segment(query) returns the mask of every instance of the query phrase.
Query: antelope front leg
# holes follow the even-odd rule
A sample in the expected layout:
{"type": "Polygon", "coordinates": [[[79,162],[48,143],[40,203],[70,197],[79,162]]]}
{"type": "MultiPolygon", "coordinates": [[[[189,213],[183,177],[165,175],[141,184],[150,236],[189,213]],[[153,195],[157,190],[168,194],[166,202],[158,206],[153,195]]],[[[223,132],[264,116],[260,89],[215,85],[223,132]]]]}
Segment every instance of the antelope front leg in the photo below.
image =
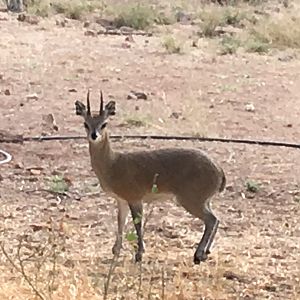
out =
{"type": "Polygon", "coordinates": [[[127,202],[123,200],[119,199],[117,200],[118,208],[118,217],[117,215],[118,225],[117,234],[115,243],[112,249],[113,254],[118,256],[122,247],[123,235],[124,227],[126,223],[129,210],[129,207],[127,202]]]}
{"type": "Polygon", "coordinates": [[[142,261],[142,257],[144,250],[143,236],[142,227],[142,221],[143,207],[142,203],[137,203],[139,204],[129,205],[131,212],[138,239],[137,244],[138,244],[138,248],[135,257],[135,261],[138,262],[142,261]]]}

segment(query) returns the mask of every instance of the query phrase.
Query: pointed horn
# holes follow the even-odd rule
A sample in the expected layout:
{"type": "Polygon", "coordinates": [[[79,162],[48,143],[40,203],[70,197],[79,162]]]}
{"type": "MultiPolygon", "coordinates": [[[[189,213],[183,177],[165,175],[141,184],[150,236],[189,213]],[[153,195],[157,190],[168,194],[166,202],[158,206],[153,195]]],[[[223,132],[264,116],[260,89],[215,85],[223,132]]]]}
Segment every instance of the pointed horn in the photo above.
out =
{"type": "Polygon", "coordinates": [[[103,111],[103,94],[101,89],[100,94],[100,115],[103,111]]]}
{"type": "Polygon", "coordinates": [[[90,92],[88,89],[87,98],[87,115],[91,115],[90,106],[90,98],[89,100],[90,96],[90,92]]]}

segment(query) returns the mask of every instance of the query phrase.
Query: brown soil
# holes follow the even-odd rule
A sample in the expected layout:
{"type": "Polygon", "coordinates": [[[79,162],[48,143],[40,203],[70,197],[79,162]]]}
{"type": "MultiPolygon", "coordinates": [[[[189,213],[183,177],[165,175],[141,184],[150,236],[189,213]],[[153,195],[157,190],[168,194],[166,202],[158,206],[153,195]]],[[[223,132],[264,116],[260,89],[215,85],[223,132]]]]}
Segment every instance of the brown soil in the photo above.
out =
{"type": "MultiPolygon", "coordinates": [[[[91,89],[93,108],[97,110],[99,89],[103,89],[105,97],[115,99],[117,103],[117,114],[110,124],[110,131],[114,134],[132,133],[185,134],[202,134],[212,136],[300,142],[300,113],[299,99],[300,89],[300,60],[280,61],[277,54],[266,56],[245,54],[218,56],[205,40],[198,49],[190,47],[181,55],[167,55],[161,44],[162,37],[158,34],[153,37],[135,37],[129,48],[124,47],[125,36],[85,36],[82,24],[74,21],[64,28],[55,25],[55,19],[43,20],[37,25],[21,24],[13,17],[4,14],[8,19],[0,21],[0,80],[1,114],[0,127],[2,131],[29,136],[48,134],[84,134],[81,120],[74,113],[74,100],[85,100],[87,89],[91,89]],[[147,92],[149,100],[126,100],[130,90],[147,92]],[[53,114],[59,131],[53,130],[53,125],[45,120],[46,114],[53,114]],[[140,120],[140,127],[133,126],[129,119],[140,120]],[[248,103],[253,103],[254,112],[245,110],[248,103]]],[[[202,234],[202,224],[172,203],[163,203],[156,205],[145,232],[146,251],[142,268],[141,299],[161,299],[164,285],[165,299],[300,299],[300,269],[299,242],[300,238],[299,207],[300,151],[294,149],[213,143],[135,141],[124,140],[112,143],[115,148],[125,150],[157,148],[168,146],[203,148],[225,169],[228,183],[226,191],[212,203],[221,223],[209,261],[194,267],[192,260],[194,249],[202,234]],[[247,180],[256,181],[260,187],[257,193],[246,192],[245,184],[247,180]],[[149,294],[150,283],[154,286],[149,294]]],[[[65,250],[61,253],[57,287],[53,299],[100,299],[103,292],[103,285],[109,269],[116,225],[115,203],[103,193],[98,194],[97,180],[91,169],[86,141],[55,142],[15,144],[0,144],[1,148],[13,154],[13,162],[1,166],[0,181],[0,220],[1,238],[10,254],[15,252],[18,237],[25,233],[35,236],[46,232],[33,227],[51,223],[64,225],[65,250]],[[49,176],[63,174],[70,186],[66,196],[44,191],[49,189],[49,176]]],[[[132,247],[126,242],[125,247],[112,279],[109,292],[110,299],[136,299],[141,271],[132,262],[132,247]]],[[[22,276],[16,272],[2,254],[1,259],[0,291],[1,299],[32,299],[34,295],[22,276]]],[[[176,25],[176,30],[181,33],[193,31],[190,27],[176,25]]]]}

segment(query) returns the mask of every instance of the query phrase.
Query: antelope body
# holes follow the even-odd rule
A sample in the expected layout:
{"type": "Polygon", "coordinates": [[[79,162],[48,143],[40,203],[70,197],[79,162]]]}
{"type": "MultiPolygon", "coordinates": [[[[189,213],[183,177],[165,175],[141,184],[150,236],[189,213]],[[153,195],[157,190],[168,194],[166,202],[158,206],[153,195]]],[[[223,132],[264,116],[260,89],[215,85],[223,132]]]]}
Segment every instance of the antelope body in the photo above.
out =
{"type": "Polygon", "coordinates": [[[117,199],[118,207],[118,226],[117,237],[112,251],[115,255],[119,254],[122,244],[123,229],[130,209],[138,237],[138,246],[135,258],[137,262],[141,260],[144,249],[142,227],[143,202],[163,198],[166,193],[176,196],[177,200],[188,212],[204,221],[205,227],[204,233],[194,255],[194,263],[198,264],[206,259],[218,227],[219,222],[210,209],[210,199],[216,193],[224,190],[226,182],[223,170],[218,166],[202,151],[192,149],[170,148],[150,151],[118,152],[112,150],[106,126],[109,116],[115,115],[115,101],[110,101],[103,109],[103,99],[102,92],[99,115],[91,115],[88,91],[86,107],[81,101],[76,101],[76,114],[84,117],[84,125],[86,129],[89,142],[89,149],[92,167],[98,178],[102,188],[106,192],[111,194],[117,199]],[[157,188],[156,193],[152,193],[154,184],[157,188]]]}

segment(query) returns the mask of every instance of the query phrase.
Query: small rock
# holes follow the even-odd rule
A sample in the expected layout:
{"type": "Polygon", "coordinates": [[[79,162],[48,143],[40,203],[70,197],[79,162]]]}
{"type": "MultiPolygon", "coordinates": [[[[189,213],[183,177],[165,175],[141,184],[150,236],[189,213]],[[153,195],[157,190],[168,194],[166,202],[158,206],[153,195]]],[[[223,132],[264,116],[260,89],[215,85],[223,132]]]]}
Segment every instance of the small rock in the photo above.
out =
{"type": "Polygon", "coordinates": [[[284,62],[288,62],[294,59],[295,59],[295,55],[291,54],[283,54],[277,58],[279,59],[277,60],[284,62]]]}
{"type": "Polygon", "coordinates": [[[94,30],[90,30],[90,29],[86,31],[85,31],[84,35],[86,36],[90,36],[94,37],[97,36],[97,32],[94,30]]]}
{"type": "Polygon", "coordinates": [[[172,112],[170,116],[170,118],[179,119],[182,115],[182,113],[178,112],[172,112]]]}
{"type": "Polygon", "coordinates": [[[5,89],[4,91],[4,95],[8,96],[12,94],[11,93],[9,89],[5,89]]]}
{"type": "Polygon", "coordinates": [[[193,40],[192,43],[192,47],[193,47],[197,48],[198,46],[198,41],[193,40]]]}
{"type": "Polygon", "coordinates": [[[67,91],[71,92],[75,92],[76,94],[77,90],[76,88],[71,88],[67,91]]]}
{"type": "Polygon", "coordinates": [[[142,92],[130,91],[130,92],[127,97],[128,100],[147,100],[148,98],[146,93],[142,92]]]}
{"type": "Polygon", "coordinates": [[[66,25],[66,21],[64,20],[56,20],[56,25],[58,26],[65,27],[66,25]]]}
{"type": "Polygon", "coordinates": [[[2,73],[0,73],[0,80],[3,80],[4,78],[4,74],[2,73]]]}
{"type": "Polygon", "coordinates": [[[21,22],[25,22],[32,25],[37,25],[39,22],[39,18],[37,16],[33,15],[29,15],[22,13],[18,15],[17,20],[21,22]]]}
{"type": "Polygon", "coordinates": [[[83,25],[84,28],[86,28],[90,26],[90,21],[85,21],[83,25]]]}
{"type": "Polygon", "coordinates": [[[35,93],[28,95],[26,97],[27,100],[38,100],[39,98],[37,94],[35,93]]]}
{"type": "Polygon", "coordinates": [[[126,35],[125,42],[130,42],[131,43],[135,42],[132,35],[128,35],[127,37],[126,35]]]}
{"type": "Polygon", "coordinates": [[[37,176],[41,174],[41,170],[37,169],[30,169],[30,174],[36,176],[37,176]]]}
{"type": "Polygon", "coordinates": [[[50,113],[51,114],[43,115],[42,118],[44,127],[45,126],[56,131],[58,131],[58,127],[55,120],[54,115],[50,113]]]}
{"type": "Polygon", "coordinates": [[[8,21],[8,18],[6,16],[0,15],[0,21],[8,21]]]}
{"type": "Polygon", "coordinates": [[[14,167],[16,169],[23,169],[24,167],[23,163],[19,162],[15,164],[14,167]]]}
{"type": "Polygon", "coordinates": [[[175,15],[176,19],[176,21],[181,23],[184,24],[188,24],[190,23],[192,19],[191,15],[186,13],[182,11],[178,11],[175,15]]]}
{"type": "Polygon", "coordinates": [[[276,292],[276,286],[269,285],[265,285],[264,288],[264,290],[271,292],[276,292]]]}
{"type": "Polygon", "coordinates": [[[285,127],[292,128],[293,126],[293,124],[289,123],[285,125],[287,126],[285,127]]]}
{"type": "Polygon", "coordinates": [[[120,26],[120,31],[123,33],[131,33],[135,30],[133,28],[126,26],[122,26],[121,28],[120,26]]]}
{"type": "Polygon", "coordinates": [[[245,105],[245,110],[249,112],[254,112],[255,110],[255,108],[253,104],[251,103],[249,103],[245,105]]]}
{"type": "Polygon", "coordinates": [[[129,43],[125,42],[124,41],[121,45],[121,46],[123,49],[127,49],[131,48],[131,45],[129,43]]]}

